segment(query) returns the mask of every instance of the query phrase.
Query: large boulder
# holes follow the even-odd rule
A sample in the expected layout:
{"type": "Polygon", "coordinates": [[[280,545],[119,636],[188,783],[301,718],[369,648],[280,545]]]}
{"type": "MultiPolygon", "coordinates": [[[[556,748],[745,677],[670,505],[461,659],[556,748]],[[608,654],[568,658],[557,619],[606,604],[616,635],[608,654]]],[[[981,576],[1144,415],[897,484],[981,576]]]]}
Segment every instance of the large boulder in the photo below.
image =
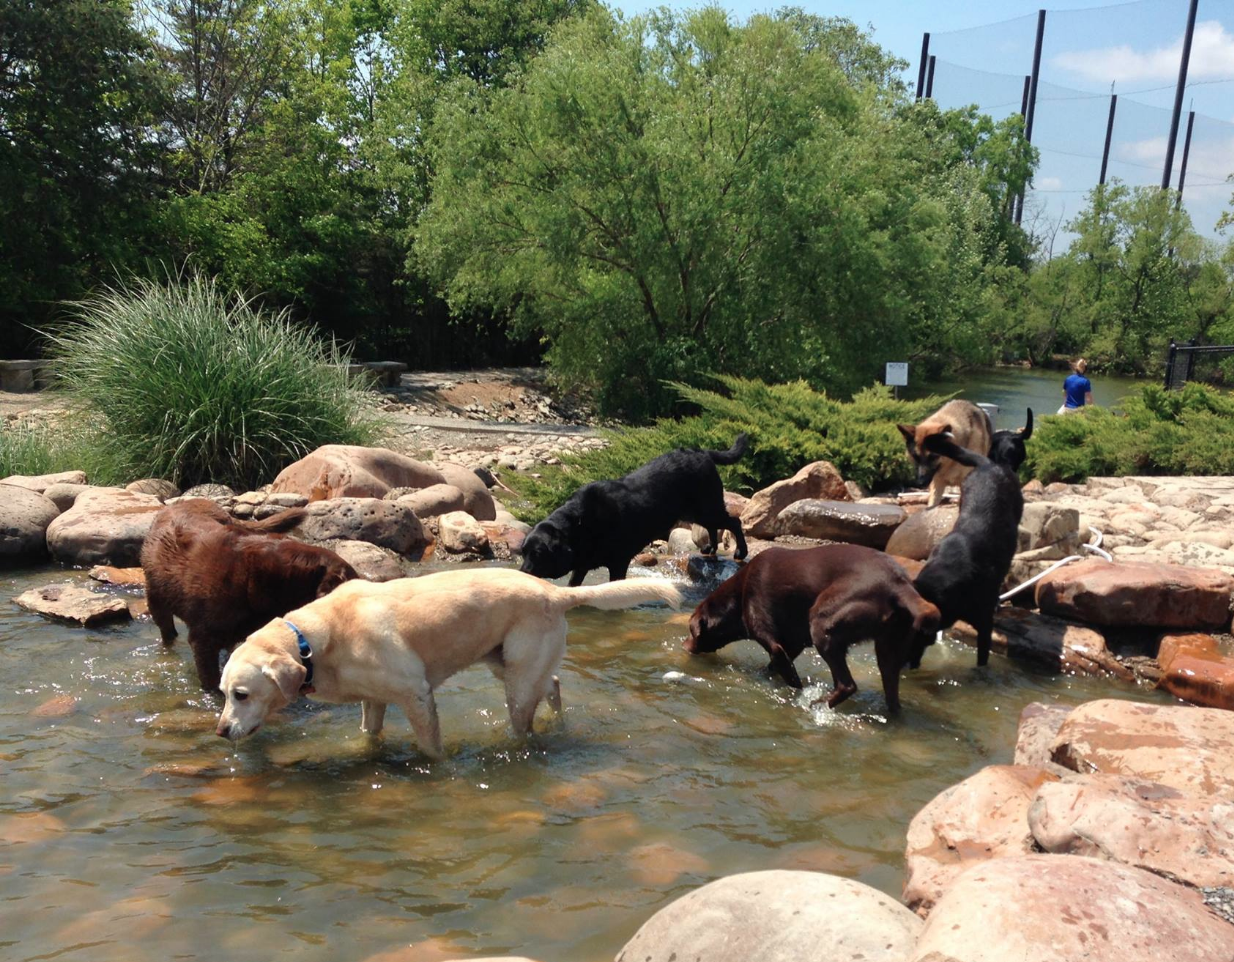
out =
{"type": "Polygon", "coordinates": [[[430,541],[415,513],[405,505],[373,498],[336,498],[327,500],[310,502],[305,508],[306,516],[296,528],[296,533],[307,541],[319,543],[337,539],[368,542],[406,555],[421,551],[430,541]]]}
{"type": "Polygon", "coordinates": [[[1052,760],[1075,772],[1121,774],[1155,781],[1189,794],[1234,796],[1234,713],[1221,710],[1105,699],[1085,703],[1072,710],[1062,724],[1051,748],[1052,760]]]}
{"type": "Polygon", "coordinates": [[[84,471],[68,471],[57,473],[33,476],[17,475],[11,475],[0,480],[0,484],[7,484],[22,487],[41,494],[53,484],[62,483],[87,484],[87,477],[84,471]]]}
{"type": "Polygon", "coordinates": [[[1036,502],[1025,505],[1019,526],[1017,553],[1034,551],[1034,560],[1056,560],[1077,553],[1081,539],[1079,511],[1073,507],[1066,507],[1050,502],[1036,502]]]}
{"type": "Polygon", "coordinates": [[[775,533],[775,522],[780,513],[792,503],[805,499],[820,499],[834,501],[849,501],[849,493],[838,470],[828,461],[818,461],[805,466],[791,478],[776,482],[752,495],[739,516],[746,536],[756,538],[772,538],[775,533]]]}
{"type": "Polygon", "coordinates": [[[1089,775],[1040,786],[1028,810],[1027,822],[1034,841],[1045,853],[1093,856],[1141,868],[1195,887],[1234,887],[1234,800],[1213,796],[1192,797],[1156,782],[1116,775],[1089,775]]]}
{"type": "Polygon", "coordinates": [[[23,486],[0,484],[0,561],[23,561],[43,558],[47,555],[46,533],[48,526],[61,512],[54,502],[37,492],[23,486]]]}
{"type": "Polygon", "coordinates": [[[397,503],[403,504],[412,509],[420,519],[424,519],[436,517],[454,511],[464,510],[465,497],[458,488],[448,484],[437,484],[424,488],[415,490],[396,499],[397,503]]]}
{"type": "Polygon", "coordinates": [[[1051,705],[1039,702],[1031,702],[1022,709],[1019,721],[1013,762],[1018,766],[1034,766],[1051,770],[1066,771],[1052,761],[1052,748],[1062,724],[1071,710],[1071,706],[1051,705]]]}
{"type": "Polygon", "coordinates": [[[1037,604],[1044,611],[1064,617],[1104,626],[1138,627],[1151,626],[1194,629],[1227,630],[1230,624],[1230,602],[1234,578],[1220,570],[1151,563],[1110,563],[1096,558],[1070,564],[1048,575],[1036,587],[1037,604]]]}
{"type": "Polygon", "coordinates": [[[1173,641],[1167,648],[1168,658],[1159,653],[1159,663],[1162,673],[1158,686],[1176,697],[1200,706],[1230,710],[1234,710],[1234,659],[1220,652],[1214,638],[1205,635],[1187,637],[1207,639],[1209,643],[1173,641]]]}
{"type": "Polygon", "coordinates": [[[888,553],[918,561],[925,561],[936,546],[953,528],[958,516],[958,505],[940,505],[933,508],[913,513],[895,530],[888,541],[885,549],[888,553]]]}
{"type": "Polygon", "coordinates": [[[383,582],[409,576],[410,572],[401,556],[389,548],[363,541],[340,539],[324,542],[322,546],[333,550],[352,566],[360,577],[366,580],[377,582],[383,582]]]}
{"type": "Polygon", "coordinates": [[[914,914],[884,894],[862,883],[822,873],[776,870],[745,873],[722,878],[694,890],[667,905],[650,918],[616,956],[616,962],[690,962],[699,958],[708,962],[811,962],[824,957],[830,962],[903,962],[911,950],[923,923],[914,914]]]}
{"type": "Polygon", "coordinates": [[[156,496],[112,489],[92,488],[80,493],[69,510],[61,514],[47,527],[47,547],[55,560],[66,564],[83,565],[109,564],[119,567],[138,566],[141,544],[163,505],[156,496]]]}
{"type": "Polygon", "coordinates": [[[276,478],[271,487],[271,493],[296,493],[308,498],[310,502],[343,498],[381,498],[393,487],[421,488],[447,481],[438,469],[385,448],[341,445],[325,445],[285,468],[276,478]]]}
{"type": "Polygon", "coordinates": [[[181,493],[180,489],[171,481],[159,478],[145,478],[130,482],[124,489],[134,493],[151,494],[165,502],[169,499],[179,497],[181,493]]]}
{"type": "Polygon", "coordinates": [[[992,858],[1026,854],[1032,851],[1033,841],[1027,821],[1028,810],[1040,786],[1059,777],[1041,768],[1012,765],[987,766],[963,781],[946,789],[932,800],[912,819],[907,832],[906,865],[908,875],[903,894],[905,903],[924,917],[958,875],[975,862],[992,858]]]}
{"type": "Polygon", "coordinates": [[[1142,870],[1095,859],[1061,855],[1029,855],[991,860],[974,866],[957,877],[934,908],[909,959],[913,962],[1158,962],[1212,962],[1234,958],[1234,927],[1213,914],[1204,904],[1200,894],[1142,870]]]}
{"type": "Polygon", "coordinates": [[[461,511],[455,511],[443,515],[438,519],[439,531],[439,539],[442,547],[451,552],[458,553],[485,554],[489,547],[488,535],[482,525],[468,513],[461,511]]]}
{"type": "Polygon", "coordinates": [[[799,500],[781,511],[774,525],[776,534],[858,544],[880,549],[885,548],[893,532],[905,520],[906,514],[900,506],[889,504],[856,504],[831,500],[799,500]]]}
{"type": "MultiPolygon", "coordinates": [[[[995,613],[992,649],[1015,659],[1034,663],[1063,674],[1113,675],[1129,681],[1135,675],[1109,651],[1104,636],[1091,628],[1039,613],[1010,606],[1001,606],[995,613]]],[[[976,631],[965,622],[957,622],[951,631],[955,637],[971,645],[976,645],[976,631]]]]}
{"type": "Polygon", "coordinates": [[[451,463],[444,463],[437,466],[444,477],[446,483],[461,491],[464,499],[462,509],[478,521],[491,521],[496,519],[496,504],[487,486],[474,469],[451,463]]]}
{"type": "Polygon", "coordinates": [[[58,482],[47,487],[43,492],[43,496],[54,502],[61,512],[66,511],[71,507],[80,493],[89,489],[91,485],[65,482],[58,482]]]}
{"type": "Polygon", "coordinates": [[[70,583],[51,585],[27,591],[13,600],[21,607],[55,619],[74,622],[85,628],[117,620],[129,620],[131,616],[126,599],[93,591],[70,583]]]}

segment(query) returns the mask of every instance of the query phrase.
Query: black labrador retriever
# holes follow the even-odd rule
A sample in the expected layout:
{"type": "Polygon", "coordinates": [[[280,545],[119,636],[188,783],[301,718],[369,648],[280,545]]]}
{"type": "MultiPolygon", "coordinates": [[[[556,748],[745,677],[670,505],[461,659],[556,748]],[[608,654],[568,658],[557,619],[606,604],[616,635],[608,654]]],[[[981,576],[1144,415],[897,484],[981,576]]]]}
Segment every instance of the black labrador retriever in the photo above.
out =
{"type": "Polygon", "coordinates": [[[607,566],[611,580],[624,579],[632,558],[654,539],[665,537],[677,522],[697,523],[708,530],[712,545],[705,551],[714,552],[719,530],[733,531],[737,544],[736,560],[744,559],[748,550],[739,519],[729,515],[724,504],[723,487],[716,465],[730,465],[739,460],[747,448],[747,435],[741,433],[729,451],[675,450],[658,457],[620,479],[587,483],[529,533],[523,544],[523,572],[549,579],[571,574],[569,585],[578,586],[591,569],[607,566]]]}
{"type": "Polygon", "coordinates": [[[913,583],[921,597],[937,606],[942,616],[941,628],[949,627],[958,620],[967,621],[977,631],[977,662],[981,667],[988,663],[995,610],[999,603],[1000,590],[1017,547],[1019,523],[1023,512],[1023,497],[1015,469],[1024,459],[1023,439],[1031,433],[1031,411],[1025,432],[1000,432],[992,442],[990,459],[957,445],[944,434],[930,436],[925,443],[930,450],[974,469],[962,483],[959,513],[952,531],[937,545],[913,583]]]}

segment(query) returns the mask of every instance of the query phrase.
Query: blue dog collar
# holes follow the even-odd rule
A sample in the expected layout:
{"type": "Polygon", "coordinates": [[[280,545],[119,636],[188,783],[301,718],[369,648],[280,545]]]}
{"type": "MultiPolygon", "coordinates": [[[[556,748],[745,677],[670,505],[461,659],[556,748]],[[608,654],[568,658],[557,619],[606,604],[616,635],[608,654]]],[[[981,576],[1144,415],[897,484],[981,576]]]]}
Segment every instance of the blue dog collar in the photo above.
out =
{"type": "Polygon", "coordinates": [[[295,624],[284,618],[284,624],[291,629],[295,636],[298,644],[300,658],[306,670],[306,676],[301,688],[301,692],[311,692],[314,669],[312,658],[312,649],[302,632],[295,624]]]}

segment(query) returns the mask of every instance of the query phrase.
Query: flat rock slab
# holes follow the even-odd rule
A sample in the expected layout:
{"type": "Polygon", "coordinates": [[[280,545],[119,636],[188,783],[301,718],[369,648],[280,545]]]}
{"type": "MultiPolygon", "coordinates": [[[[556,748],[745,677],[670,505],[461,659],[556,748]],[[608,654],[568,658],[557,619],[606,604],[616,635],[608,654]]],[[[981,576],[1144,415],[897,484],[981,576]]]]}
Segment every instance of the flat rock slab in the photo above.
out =
{"type": "Polygon", "coordinates": [[[1052,761],[1081,774],[1101,773],[1120,774],[1158,782],[1192,796],[1217,795],[1234,798],[1234,712],[1196,707],[1153,705],[1105,698],[1075,707],[1063,722],[1051,748],[1052,761]]]}
{"type": "Polygon", "coordinates": [[[47,554],[46,532],[51,523],[60,515],[60,510],[54,502],[34,490],[21,486],[5,483],[0,485],[0,560],[9,561],[44,559],[47,554]]]}
{"type": "Polygon", "coordinates": [[[88,572],[90,578],[101,583],[123,586],[140,586],[144,587],[146,583],[144,571],[141,567],[120,568],[111,566],[96,566],[88,572]]]}
{"type": "Polygon", "coordinates": [[[53,558],[63,563],[83,565],[108,564],[120,567],[138,566],[141,545],[162,505],[158,498],[152,495],[96,488],[80,492],[70,509],[55,519],[47,528],[47,544],[53,558]]]}
{"type": "Polygon", "coordinates": [[[954,527],[958,514],[958,505],[940,505],[913,513],[893,532],[886,545],[886,553],[925,562],[934,548],[954,527]]]}
{"type": "Polygon", "coordinates": [[[906,513],[898,505],[842,502],[833,500],[800,500],[781,511],[775,522],[776,534],[858,544],[879,549],[885,548],[892,534],[906,518],[906,513]]]}
{"type": "Polygon", "coordinates": [[[908,962],[1182,962],[1223,962],[1234,957],[1234,927],[1208,910],[1199,893],[1138,869],[1095,859],[1064,855],[1032,855],[989,860],[965,871],[951,885],[933,909],[908,962]]]}
{"type": "Polygon", "coordinates": [[[13,475],[0,479],[0,484],[8,484],[23,487],[38,493],[44,493],[49,486],[60,483],[68,483],[86,485],[87,477],[84,471],[68,471],[50,474],[33,476],[13,475]]]}
{"type": "Polygon", "coordinates": [[[903,962],[912,949],[922,924],[918,917],[886,895],[862,883],[822,873],[776,870],[740,874],[718,879],[679,898],[652,916],[617,955],[616,962],[753,962],[813,962],[824,958],[829,962],[903,962]]]}
{"type": "Polygon", "coordinates": [[[385,448],[341,445],[325,445],[284,469],[272,484],[271,493],[292,493],[304,496],[311,502],[341,498],[381,498],[394,487],[420,488],[447,482],[442,472],[431,466],[385,448]]]}
{"type": "Polygon", "coordinates": [[[1041,768],[1012,765],[996,765],[987,767],[937,795],[912,819],[907,832],[906,859],[907,879],[902,897],[909,907],[924,917],[958,875],[975,862],[993,858],[1031,853],[1033,842],[1027,819],[1028,809],[1043,783],[1058,781],[1058,776],[1041,768]]]}
{"type": "MultiPolygon", "coordinates": [[[[746,536],[754,538],[769,538],[774,536],[776,519],[783,510],[795,502],[806,499],[822,499],[836,501],[849,501],[849,494],[843,478],[832,463],[825,461],[818,461],[806,465],[791,478],[779,481],[753,494],[741,508],[739,516],[746,536]]],[[[731,511],[730,503],[726,496],[726,507],[731,511]]]]}
{"type": "Polygon", "coordinates": [[[1154,626],[1169,628],[1225,630],[1230,626],[1230,604],[1234,578],[1217,569],[1150,563],[1113,563],[1092,559],[1068,565],[1042,579],[1036,589],[1037,604],[1045,612],[1095,625],[1133,627],[1154,626]]]}
{"type": "Polygon", "coordinates": [[[131,616],[126,598],[106,595],[72,584],[57,584],[27,591],[13,600],[23,608],[53,618],[77,623],[84,627],[90,627],[118,620],[129,620],[131,616]]]}
{"type": "Polygon", "coordinates": [[[1029,808],[1027,822],[1034,841],[1044,852],[1102,858],[1141,868],[1195,887],[1229,887],[1234,884],[1234,800],[1213,796],[1193,797],[1159,783],[1117,775],[1087,775],[1040,786],[1029,808]]]}
{"type": "Polygon", "coordinates": [[[1177,697],[1203,707],[1234,710],[1234,659],[1215,650],[1196,645],[1191,645],[1178,648],[1172,653],[1168,663],[1162,665],[1163,674],[1157,686],[1177,697]]]}

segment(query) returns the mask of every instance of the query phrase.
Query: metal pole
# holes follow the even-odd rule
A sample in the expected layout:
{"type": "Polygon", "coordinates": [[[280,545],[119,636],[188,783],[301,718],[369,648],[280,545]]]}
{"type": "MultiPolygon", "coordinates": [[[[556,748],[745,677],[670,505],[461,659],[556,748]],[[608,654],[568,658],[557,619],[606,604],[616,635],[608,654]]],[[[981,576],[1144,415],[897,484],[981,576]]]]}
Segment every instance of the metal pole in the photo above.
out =
{"type": "Polygon", "coordinates": [[[932,54],[929,58],[925,95],[927,99],[932,97],[932,90],[935,71],[936,57],[932,54]]]}
{"type": "Polygon", "coordinates": [[[1183,153],[1180,168],[1178,187],[1178,191],[1176,201],[1176,209],[1180,208],[1182,198],[1188,161],[1189,152],[1195,115],[1195,111],[1190,111],[1188,117],[1188,122],[1185,136],[1183,153]]]}
{"type": "MultiPolygon", "coordinates": [[[[1046,15],[1046,9],[1039,9],[1038,16],[1036,34],[1026,113],[1025,114],[1025,139],[1031,144],[1039,78],[1042,49],[1046,15]]],[[[1021,223],[1023,208],[1023,194],[1016,216],[1017,226],[1021,223]]]]}
{"type": "Polygon", "coordinates": [[[1198,4],[1198,0],[1190,0],[1187,24],[1183,42],[1175,99],[1166,149],[1166,154],[1161,187],[1166,190],[1170,184],[1175,146],[1181,114],[1198,4]]]}
{"type": "Polygon", "coordinates": [[[920,101],[922,99],[925,82],[925,78],[929,56],[929,47],[930,35],[928,31],[923,34],[920,64],[916,88],[916,100],[920,101]]]}
{"type": "MultiPolygon", "coordinates": [[[[1023,190],[1012,199],[1012,213],[1014,222],[1018,225],[1021,224],[1023,200],[1023,190]]],[[[1030,75],[1025,75],[1023,85],[1021,107],[1020,115],[1023,123],[1027,110],[1031,79],[1030,75]]]]}
{"type": "Polygon", "coordinates": [[[1167,391],[1173,388],[1173,376],[1177,355],[1177,346],[1175,340],[1170,340],[1165,372],[1164,387],[1167,391]]]}
{"type": "Polygon", "coordinates": [[[1104,186],[1106,182],[1107,168],[1117,105],[1117,95],[1112,93],[1110,104],[1099,180],[1099,185],[1104,186]]]}
{"type": "Polygon", "coordinates": [[[1021,109],[1020,113],[1023,121],[1027,113],[1027,108],[1030,89],[1031,75],[1025,75],[1024,79],[1022,95],[1021,109]]]}

